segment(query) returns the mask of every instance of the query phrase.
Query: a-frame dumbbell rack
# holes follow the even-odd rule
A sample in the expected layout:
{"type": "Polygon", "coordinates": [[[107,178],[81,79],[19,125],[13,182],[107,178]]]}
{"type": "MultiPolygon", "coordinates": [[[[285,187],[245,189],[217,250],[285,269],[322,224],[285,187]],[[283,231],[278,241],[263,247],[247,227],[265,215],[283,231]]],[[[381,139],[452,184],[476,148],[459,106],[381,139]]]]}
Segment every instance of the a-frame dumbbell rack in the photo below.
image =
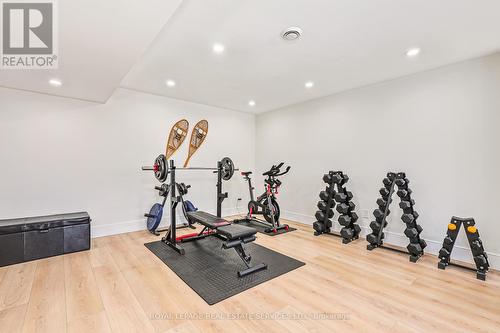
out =
{"type": "Polygon", "coordinates": [[[409,182],[404,172],[397,173],[389,172],[383,181],[384,187],[380,189],[381,197],[377,201],[379,208],[374,211],[375,221],[370,222],[371,233],[366,236],[367,241],[370,243],[367,247],[368,250],[372,250],[378,247],[382,247],[401,252],[407,252],[393,247],[383,247],[384,234],[383,230],[388,225],[387,218],[390,213],[389,207],[392,202],[392,196],[397,186],[397,194],[401,200],[399,206],[403,211],[402,220],[406,225],[405,234],[409,239],[410,242],[407,247],[407,251],[410,255],[410,262],[416,262],[423,255],[426,242],[420,238],[422,227],[417,223],[418,213],[413,209],[415,202],[411,197],[412,191],[408,186],[409,182]]]}
{"type": "Polygon", "coordinates": [[[342,243],[347,244],[354,240],[359,238],[359,234],[361,230],[359,226],[356,222],[358,220],[358,216],[354,210],[356,205],[351,201],[353,197],[352,192],[346,190],[345,185],[350,178],[341,171],[331,171],[323,176],[323,180],[327,185],[326,189],[320,193],[320,200],[317,205],[318,210],[315,215],[317,221],[313,223],[314,235],[318,236],[322,234],[327,234],[342,237],[342,243]],[[336,207],[337,212],[341,214],[337,220],[342,227],[339,233],[331,231],[332,221],[334,214],[333,209],[336,207]]]}
{"type": "Polygon", "coordinates": [[[485,251],[473,218],[466,218],[452,217],[450,224],[448,224],[447,234],[443,242],[443,246],[439,253],[440,262],[438,264],[438,268],[445,269],[448,265],[452,265],[468,269],[473,269],[469,267],[450,262],[450,257],[461,226],[463,225],[465,230],[466,234],[473,256],[476,266],[476,278],[485,281],[486,279],[486,275],[489,269],[489,264],[488,257],[485,251]]]}

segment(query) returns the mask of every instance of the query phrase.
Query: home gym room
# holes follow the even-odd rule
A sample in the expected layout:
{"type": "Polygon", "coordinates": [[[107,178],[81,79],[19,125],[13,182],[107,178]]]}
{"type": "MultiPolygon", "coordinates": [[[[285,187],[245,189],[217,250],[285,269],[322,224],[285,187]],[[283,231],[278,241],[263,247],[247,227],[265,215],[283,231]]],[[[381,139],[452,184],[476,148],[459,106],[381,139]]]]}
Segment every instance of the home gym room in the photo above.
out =
{"type": "Polygon", "coordinates": [[[1,0],[0,133],[0,332],[389,332],[500,332],[500,231],[498,220],[500,93],[500,2],[492,0],[371,0],[232,0],[54,1],[1,0]]]}

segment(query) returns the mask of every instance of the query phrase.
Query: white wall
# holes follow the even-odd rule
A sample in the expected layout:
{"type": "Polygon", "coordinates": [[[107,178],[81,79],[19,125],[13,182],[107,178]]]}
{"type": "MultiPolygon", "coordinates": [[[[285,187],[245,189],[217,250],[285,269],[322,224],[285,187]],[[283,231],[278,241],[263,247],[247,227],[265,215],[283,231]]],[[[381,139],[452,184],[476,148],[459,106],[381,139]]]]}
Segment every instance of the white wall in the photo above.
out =
{"type": "MultiPolygon", "coordinates": [[[[410,180],[425,239],[430,243],[427,251],[436,253],[441,246],[451,216],[474,217],[492,264],[499,269],[500,235],[498,204],[500,200],[500,162],[498,145],[500,141],[500,53],[495,55],[450,66],[400,79],[339,94],[263,114],[257,117],[256,152],[257,169],[262,172],[272,164],[282,160],[292,164],[292,172],[282,179],[284,184],[280,195],[280,204],[287,217],[307,223],[313,223],[319,192],[325,187],[321,176],[329,170],[342,170],[350,176],[348,187],[353,193],[358,212],[369,215],[359,222],[365,227],[370,223],[383,178],[388,171],[405,171],[410,180]]],[[[399,207],[393,207],[386,242],[405,246],[408,242],[403,235],[404,225],[401,221],[399,207]]],[[[462,235],[455,254],[461,259],[471,259],[462,235]]]]}
{"type": "MultiPolygon", "coordinates": [[[[0,88],[0,218],[9,218],[79,211],[88,211],[93,220],[92,225],[93,236],[97,236],[144,229],[145,225],[143,215],[159,198],[153,187],[158,184],[152,173],[139,170],[142,165],[151,165],[156,156],[165,151],[166,139],[172,125],[179,119],[186,118],[190,123],[191,130],[199,119],[209,120],[209,134],[203,145],[190,161],[190,166],[203,166],[216,167],[216,162],[224,156],[231,156],[237,167],[253,169],[254,165],[255,119],[252,115],[122,89],[118,89],[106,104],[97,104],[45,95],[0,88]]],[[[188,197],[200,208],[215,213],[216,205],[216,176],[207,170],[177,173],[177,180],[193,185],[188,197]]],[[[229,192],[230,197],[223,204],[223,214],[235,213],[236,199],[246,193],[247,189],[239,174],[235,173],[234,177],[224,184],[224,190],[229,192]]],[[[177,165],[182,166],[188,150],[189,136],[174,157],[177,165]]]]}

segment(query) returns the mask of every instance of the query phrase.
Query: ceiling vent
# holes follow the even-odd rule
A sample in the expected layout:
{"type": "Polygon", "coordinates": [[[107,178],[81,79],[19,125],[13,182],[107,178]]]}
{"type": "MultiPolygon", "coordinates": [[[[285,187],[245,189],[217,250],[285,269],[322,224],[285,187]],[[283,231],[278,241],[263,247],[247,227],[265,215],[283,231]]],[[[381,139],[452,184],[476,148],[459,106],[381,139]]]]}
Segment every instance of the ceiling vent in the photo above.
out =
{"type": "Polygon", "coordinates": [[[297,27],[290,27],[283,31],[281,35],[284,40],[288,41],[292,41],[296,40],[300,38],[302,34],[302,29],[301,29],[297,27]]]}

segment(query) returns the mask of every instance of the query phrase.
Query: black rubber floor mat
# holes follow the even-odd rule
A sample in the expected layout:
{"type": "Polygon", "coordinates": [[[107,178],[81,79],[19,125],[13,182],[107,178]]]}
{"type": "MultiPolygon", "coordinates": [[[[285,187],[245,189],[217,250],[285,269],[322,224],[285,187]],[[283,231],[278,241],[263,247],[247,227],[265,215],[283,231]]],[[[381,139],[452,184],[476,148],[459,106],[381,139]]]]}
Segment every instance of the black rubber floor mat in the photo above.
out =
{"type": "Polygon", "coordinates": [[[254,222],[247,220],[242,220],[236,220],[231,222],[238,224],[239,225],[247,226],[256,229],[259,233],[270,236],[275,236],[290,232],[297,230],[298,229],[289,226],[288,230],[284,229],[277,230],[277,232],[276,233],[272,232],[267,232],[265,231],[268,227],[258,222],[254,222]]]}
{"type": "Polygon", "coordinates": [[[248,254],[252,256],[251,264],[265,263],[268,267],[264,270],[259,271],[239,279],[237,272],[246,267],[234,249],[222,249],[222,240],[216,237],[209,237],[201,240],[181,244],[186,251],[185,255],[181,255],[160,241],[144,244],[201,297],[210,305],[212,305],[262,283],[305,265],[304,263],[254,243],[245,245],[248,254]]]}

